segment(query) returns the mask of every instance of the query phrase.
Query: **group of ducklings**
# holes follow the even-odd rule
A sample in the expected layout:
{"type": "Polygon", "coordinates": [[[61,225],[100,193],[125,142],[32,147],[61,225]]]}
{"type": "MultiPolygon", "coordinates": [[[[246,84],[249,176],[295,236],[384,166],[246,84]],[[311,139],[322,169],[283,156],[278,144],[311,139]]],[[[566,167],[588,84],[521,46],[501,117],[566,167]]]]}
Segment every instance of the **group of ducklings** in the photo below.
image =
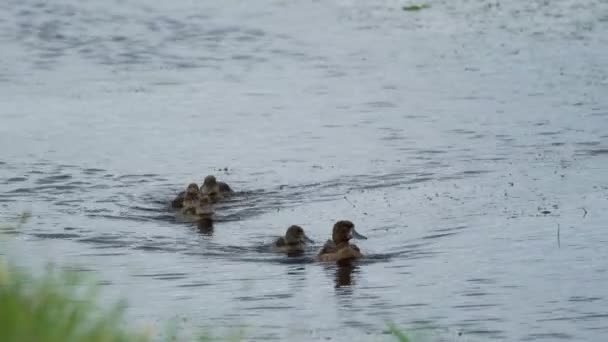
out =
{"type": "MultiPolygon", "coordinates": [[[[200,219],[208,219],[215,213],[211,205],[233,195],[234,191],[226,183],[217,181],[213,175],[208,175],[204,180],[200,188],[196,183],[192,183],[171,202],[172,208],[177,209],[181,215],[193,217],[200,219]]],[[[341,262],[358,259],[363,257],[359,248],[349,240],[354,239],[368,239],[356,231],[353,222],[346,220],[339,220],[333,225],[332,238],[326,242],[316,255],[316,260],[328,262],[341,262]]],[[[273,251],[294,255],[298,255],[304,252],[308,244],[314,242],[305,233],[303,227],[296,225],[292,225],[287,230],[284,236],[277,239],[272,245],[273,251]]]]}
{"type": "Polygon", "coordinates": [[[172,208],[180,210],[179,211],[183,216],[189,215],[195,217],[210,217],[215,213],[212,207],[212,203],[216,203],[222,199],[230,197],[234,192],[227,183],[217,181],[214,175],[210,175],[204,178],[203,184],[199,187],[196,183],[191,183],[187,186],[186,190],[178,194],[178,195],[171,203],[172,208]]]}

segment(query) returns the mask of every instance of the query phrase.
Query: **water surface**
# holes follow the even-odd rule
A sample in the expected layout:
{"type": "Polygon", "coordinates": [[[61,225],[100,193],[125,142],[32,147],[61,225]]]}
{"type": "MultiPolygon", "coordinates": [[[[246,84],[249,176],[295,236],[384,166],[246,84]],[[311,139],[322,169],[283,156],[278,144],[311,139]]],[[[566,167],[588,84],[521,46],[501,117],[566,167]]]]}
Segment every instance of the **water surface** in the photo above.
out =
{"type": "Polygon", "coordinates": [[[385,326],[390,320],[405,328],[433,328],[444,340],[599,341],[608,333],[607,253],[608,165],[608,4],[604,1],[432,1],[430,9],[405,13],[397,1],[284,2],[192,1],[5,1],[0,3],[0,214],[4,222],[23,210],[32,210],[32,220],[18,231],[10,231],[10,255],[21,264],[34,265],[53,260],[96,275],[108,299],[123,297],[129,301],[128,318],[137,324],[162,324],[173,317],[187,317],[186,326],[233,331],[244,325],[249,340],[392,340],[385,326]],[[217,221],[212,230],[177,222],[166,206],[175,194],[192,181],[201,182],[206,174],[215,174],[239,192],[235,198],[217,207],[217,221]],[[349,269],[315,263],[311,258],[338,219],[350,219],[370,239],[357,243],[370,258],[349,269]],[[290,258],[270,253],[264,246],[292,224],[300,224],[317,243],[305,257],[290,258]]]}

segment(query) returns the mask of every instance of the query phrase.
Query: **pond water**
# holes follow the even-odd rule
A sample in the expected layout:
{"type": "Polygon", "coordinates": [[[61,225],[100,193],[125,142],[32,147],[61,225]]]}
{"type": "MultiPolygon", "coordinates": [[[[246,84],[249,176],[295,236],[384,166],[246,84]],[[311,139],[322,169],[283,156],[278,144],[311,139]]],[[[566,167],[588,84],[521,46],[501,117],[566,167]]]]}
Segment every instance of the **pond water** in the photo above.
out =
{"type": "Polygon", "coordinates": [[[602,341],[608,332],[608,1],[431,1],[423,11],[402,11],[402,1],[169,1],[4,0],[0,7],[0,217],[4,223],[25,209],[33,212],[30,222],[1,241],[4,251],[20,264],[35,265],[51,261],[94,274],[108,301],[124,297],[128,302],[127,316],[134,326],[162,325],[175,317],[184,318],[184,335],[198,328],[229,332],[245,327],[246,340],[278,340],[391,341],[387,323],[438,335],[436,340],[602,341]],[[200,184],[209,173],[230,184],[238,195],[216,207],[217,219],[212,230],[177,222],[166,206],[191,180],[200,184]],[[315,262],[312,258],[338,219],[350,219],[368,240],[356,242],[368,258],[347,269],[315,262]],[[300,224],[316,242],[306,256],[295,258],[269,253],[265,246],[292,224],[300,224]]]}

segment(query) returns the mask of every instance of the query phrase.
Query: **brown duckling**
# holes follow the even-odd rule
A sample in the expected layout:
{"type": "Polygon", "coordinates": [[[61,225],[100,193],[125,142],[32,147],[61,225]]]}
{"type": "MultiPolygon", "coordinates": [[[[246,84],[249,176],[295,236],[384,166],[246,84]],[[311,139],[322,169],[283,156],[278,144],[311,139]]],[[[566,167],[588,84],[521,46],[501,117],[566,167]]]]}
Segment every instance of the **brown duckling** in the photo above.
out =
{"type": "MultiPolygon", "coordinates": [[[[175,209],[180,209],[184,207],[184,200],[188,194],[192,195],[193,194],[198,194],[200,190],[197,184],[195,183],[191,183],[187,186],[186,191],[181,191],[171,203],[171,207],[175,209]]],[[[190,196],[190,199],[192,199],[192,196],[190,196]]]]}
{"type": "Polygon", "coordinates": [[[214,175],[209,175],[205,177],[205,178],[200,190],[201,193],[210,197],[213,202],[215,202],[227,197],[231,196],[234,192],[229,185],[224,182],[218,182],[214,175]]]}
{"type": "Polygon", "coordinates": [[[337,262],[362,258],[363,256],[359,248],[355,245],[349,242],[353,237],[361,239],[368,239],[356,231],[353,222],[346,220],[340,220],[335,223],[332,232],[332,240],[327,242],[317,255],[317,259],[320,261],[335,261],[337,262]]]}
{"type": "Polygon", "coordinates": [[[194,214],[199,206],[200,199],[199,198],[199,194],[197,193],[186,193],[186,194],[183,200],[182,209],[181,208],[182,213],[193,214],[194,214]]]}
{"type": "Polygon", "coordinates": [[[214,210],[212,206],[211,200],[208,196],[204,195],[198,194],[186,194],[186,197],[184,198],[183,205],[181,212],[184,215],[189,215],[194,216],[191,218],[200,217],[212,217],[214,213],[214,210]]]}
{"type": "Polygon", "coordinates": [[[197,207],[196,214],[199,216],[211,217],[214,213],[214,211],[210,197],[205,195],[199,195],[199,203],[197,207]]]}
{"type": "Polygon", "coordinates": [[[290,254],[295,253],[304,252],[307,242],[315,242],[307,236],[304,231],[303,228],[297,225],[291,225],[287,230],[284,237],[280,237],[274,242],[272,246],[274,251],[277,252],[286,253],[290,254]]]}

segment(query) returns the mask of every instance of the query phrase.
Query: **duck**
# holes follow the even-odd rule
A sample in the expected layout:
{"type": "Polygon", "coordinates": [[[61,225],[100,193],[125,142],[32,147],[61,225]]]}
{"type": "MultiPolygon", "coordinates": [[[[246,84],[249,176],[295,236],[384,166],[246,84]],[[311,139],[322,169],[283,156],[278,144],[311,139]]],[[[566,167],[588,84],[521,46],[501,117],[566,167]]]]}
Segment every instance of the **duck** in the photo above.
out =
{"type": "Polygon", "coordinates": [[[291,225],[286,231],[285,236],[278,238],[272,245],[273,251],[290,254],[296,254],[304,252],[307,242],[311,243],[315,242],[307,236],[304,231],[302,227],[297,225],[291,225]]]}
{"type": "Polygon", "coordinates": [[[184,193],[179,207],[178,214],[181,220],[188,221],[199,221],[205,218],[209,219],[213,217],[214,213],[211,199],[207,196],[201,194],[198,185],[194,183],[190,183],[184,193]]]}
{"type": "Polygon", "coordinates": [[[228,184],[224,182],[218,182],[215,176],[211,175],[207,175],[204,179],[203,183],[200,188],[200,192],[204,195],[209,196],[214,203],[224,198],[231,196],[234,192],[228,184]]]}
{"type": "Polygon", "coordinates": [[[207,196],[198,194],[186,194],[186,196],[184,199],[184,206],[180,209],[179,213],[181,221],[192,222],[199,222],[202,220],[212,220],[215,212],[211,203],[211,199],[207,196]]]}
{"type": "Polygon", "coordinates": [[[193,194],[188,193],[185,197],[183,201],[183,206],[181,210],[182,214],[187,215],[195,215],[199,217],[209,217],[213,216],[214,212],[212,205],[211,200],[209,196],[203,195],[197,194],[199,193],[193,194]]]}
{"type": "Polygon", "coordinates": [[[213,216],[214,212],[211,199],[209,196],[203,195],[199,195],[199,203],[196,212],[196,214],[202,217],[209,217],[213,216]]]}
{"type": "Polygon", "coordinates": [[[190,194],[190,200],[193,200],[192,196],[195,194],[199,194],[200,190],[197,184],[195,183],[190,183],[187,187],[185,191],[180,192],[176,197],[171,203],[171,207],[174,209],[182,209],[184,206],[184,201],[187,195],[190,194]]]}
{"type": "Polygon", "coordinates": [[[185,214],[195,214],[200,202],[198,193],[186,193],[184,198],[182,202],[182,205],[181,212],[185,214]]]}
{"type": "Polygon", "coordinates": [[[353,237],[359,239],[368,239],[356,231],[353,222],[346,220],[339,220],[334,224],[332,234],[332,239],[327,241],[321,250],[317,253],[317,260],[325,262],[341,262],[363,258],[363,255],[357,245],[349,243],[353,237]]]}

